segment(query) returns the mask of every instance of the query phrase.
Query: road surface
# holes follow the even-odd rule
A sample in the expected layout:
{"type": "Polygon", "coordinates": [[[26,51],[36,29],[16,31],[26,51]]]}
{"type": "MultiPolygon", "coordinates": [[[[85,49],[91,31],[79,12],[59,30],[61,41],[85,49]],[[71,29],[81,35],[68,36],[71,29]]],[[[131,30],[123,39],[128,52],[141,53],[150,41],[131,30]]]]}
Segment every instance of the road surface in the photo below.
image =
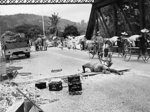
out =
{"type": "MultiPolygon", "coordinates": [[[[48,88],[37,92],[41,97],[52,101],[46,104],[42,104],[41,107],[45,112],[103,112],[150,112],[150,83],[149,85],[150,79],[150,72],[149,67],[150,63],[144,63],[141,61],[136,62],[134,58],[131,62],[124,62],[122,58],[118,58],[117,55],[112,58],[114,63],[112,67],[119,69],[130,68],[131,70],[130,72],[124,73],[125,74],[120,76],[113,74],[101,74],[94,76],[90,76],[82,79],[82,85],[83,89],[81,95],[69,95],[68,90],[67,84],[63,83],[64,87],[62,91],[56,92],[49,92],[48,88]]],[[[20,84],[20,88],[28,88],[33,84],[28,84],[27,82],[25,86],[22,82],[32,81],[44,78],[75,74],[82,72],[81,66],[85,63],[91,61],[97,62],[98,60],[96,56],[94,59],[89,59],[87,51],[71,50],[66,49],[62,50],[58,48],[49,48],[48,51],[44,51],[34,52],[31,53],[31,59],[13,59],[9,61],[8,65],[14,66],[23,67],[23,69],[19,70],[19,73],[32,73],[28,76],[23,75],[19,75],[12,81],[14,81],[20,84]],[[50,71],[55,69],[62,69],[62,71],[57,73],[53,73],[50,71]]],[[[32,87],[34,91],[34,89],[36,88],[32,87]]]]}

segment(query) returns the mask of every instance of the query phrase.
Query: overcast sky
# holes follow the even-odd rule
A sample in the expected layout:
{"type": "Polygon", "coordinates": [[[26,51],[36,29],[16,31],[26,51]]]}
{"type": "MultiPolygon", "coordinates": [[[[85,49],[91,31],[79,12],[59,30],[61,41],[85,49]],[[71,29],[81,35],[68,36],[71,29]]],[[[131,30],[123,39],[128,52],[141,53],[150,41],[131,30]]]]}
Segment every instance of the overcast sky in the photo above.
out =
{"type": "Polygon", "coordinates": [[[54,12],[58,13],[59,17],[70,20],[76,22],[81,22],[81,20],[86,20],[84,21],[88,22],[90,14],[91,8],[92,5],[90,4],[78,5],[80,4],[76,5],[70,4],[71,5],[66,4],[68,5],[62,4],[64,5],[58,5],[54,4],[56,5],[16,5],[0,6],[0,15],[9,15],[21,13],[34,14],[42,15],[47,16],[52,16],[50,15],[54,13],[54,12]]]}

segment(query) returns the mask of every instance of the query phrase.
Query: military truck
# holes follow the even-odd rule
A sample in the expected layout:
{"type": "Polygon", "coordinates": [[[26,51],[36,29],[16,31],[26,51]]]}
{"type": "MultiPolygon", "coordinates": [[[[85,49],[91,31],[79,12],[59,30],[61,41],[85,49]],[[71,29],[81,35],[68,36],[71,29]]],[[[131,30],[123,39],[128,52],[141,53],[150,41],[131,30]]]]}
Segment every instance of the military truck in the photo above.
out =
{"type": "Polygon", "coordinates": [[[6,60],[8,60],[11,58],[9,57],[13,55],[17,55],[17,56],[21,54],[25,54],[25,55],[28,59],[30,56],[30,46],[29,41],[25,36],[24,34],[18,33],[17,34],[9,31],[6,31],[1,37],[1,46],[6,60]]]}

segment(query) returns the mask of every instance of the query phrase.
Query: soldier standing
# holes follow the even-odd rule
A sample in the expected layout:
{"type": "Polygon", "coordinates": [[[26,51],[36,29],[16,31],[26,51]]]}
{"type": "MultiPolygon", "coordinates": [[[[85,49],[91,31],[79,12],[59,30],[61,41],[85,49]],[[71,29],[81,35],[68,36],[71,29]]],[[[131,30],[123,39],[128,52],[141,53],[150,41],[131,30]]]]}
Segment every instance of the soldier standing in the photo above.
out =
{"type": "Polygon", "coordinates": [[[140,55],[139,53],[138,59],[142,56],[146,56],[147,55],[148,41],[148,34],[146,34],[150,31],[147,29],[142,29],[141,31],[142,35],[139,39],[139,43],[140,55]]]}

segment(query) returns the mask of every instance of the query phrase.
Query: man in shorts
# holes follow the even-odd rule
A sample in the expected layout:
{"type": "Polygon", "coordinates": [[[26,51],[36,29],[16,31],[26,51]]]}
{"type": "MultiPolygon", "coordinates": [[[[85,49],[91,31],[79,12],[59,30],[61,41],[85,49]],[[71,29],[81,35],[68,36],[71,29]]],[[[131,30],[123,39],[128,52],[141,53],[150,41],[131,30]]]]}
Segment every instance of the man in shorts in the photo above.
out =
{"type": "Polygon", "coordinates": [[[139,37],[139,47],[140,53],[138,57],[138,60],[142,55],[143,57],[144,55],[145,59],[148,54],[147,50],[148,46],[148,42],[149,38],[148,34],[149,30],[147,29],[142,29],[141,32],[142,36],[141,34],[141,37],[139,37]]]}
{"type": "Polygon", "coordinates": [[[93,63],[89,62],[87,63],[82,66],[83,72],[84,73],[85,73],[85,69],[87,68],[91,70],[91,72],[96,72],[109,73],[114,73],[120,75],[122,74],[117,70],[110,68],[109,67],[113,64],[110,62],[106,62],[105,64],[99,63],[93,63]]]}
{"type": "Polygon", "coordinates": [[[112,60],[112,47],[110,41],[109,40],[105,42],[103,49],[103,53],[104,57],[103,55],[103,60],[110,62],[109,61],[111,62],[112,60]]]}

